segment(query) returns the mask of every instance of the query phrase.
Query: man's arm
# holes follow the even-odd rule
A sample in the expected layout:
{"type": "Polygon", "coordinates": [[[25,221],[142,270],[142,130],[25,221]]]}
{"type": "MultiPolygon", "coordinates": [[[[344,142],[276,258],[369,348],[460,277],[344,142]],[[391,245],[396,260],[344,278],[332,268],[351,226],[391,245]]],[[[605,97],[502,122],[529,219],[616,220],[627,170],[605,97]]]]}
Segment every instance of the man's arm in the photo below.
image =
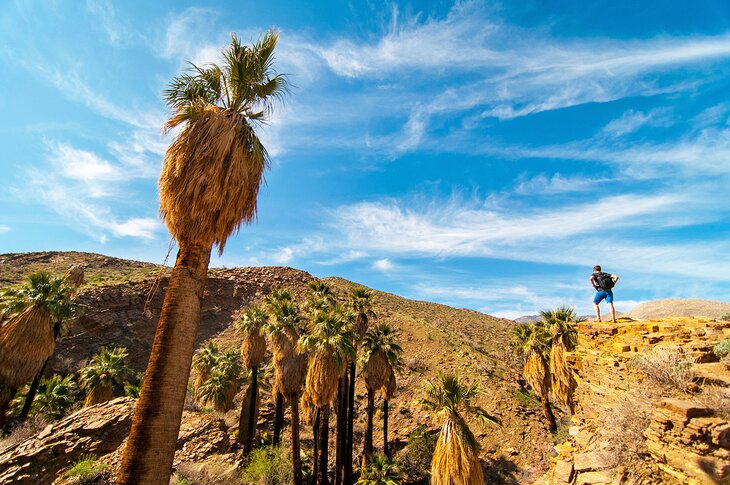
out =
{"type": "Polygon", "coordinates": [[[591,275],[590,279],[589,277],[589,280],[591,284],[594,288],[594,289],[598,290],[600,289],[597,285],[594,275],[591,275]]]}
{"type": "Polygon", "coordinates": [[[619,276],[617,275],[611,274],[611,277],[614,283],[614,284],[619,280],[619,276]]]}

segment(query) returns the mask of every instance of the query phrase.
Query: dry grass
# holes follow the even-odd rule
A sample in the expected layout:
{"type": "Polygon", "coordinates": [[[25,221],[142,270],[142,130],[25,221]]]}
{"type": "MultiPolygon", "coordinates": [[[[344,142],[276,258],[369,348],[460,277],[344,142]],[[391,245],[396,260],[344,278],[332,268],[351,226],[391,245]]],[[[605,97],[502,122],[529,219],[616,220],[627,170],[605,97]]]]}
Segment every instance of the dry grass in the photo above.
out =
{"type": "Polygon", "coordinates": [[[18,444],[40,433],[49,423],[48,418],[42,414],[36,414],[31,416],[24,422],[13,429],[13,430],[7,437],[0,439],[0,453],[5,450],[18,444]]]}
{"type": "Polygon", "coordinates": [[[723,387],[713,385],[711,386],[703,386],[702,391],[696,398],[698,402],[703,406],[713,410],[713,415],[722,418],[720,419],[730,420],[730,389],[723,387]]]}
{"type": "Polygon", "coordinates": [[[692,368],[694,362],[693,358],[685,353],[681,347],[670,346],[672,347],[657,347],[646,351],[634,357],[631,362],[632,366],[639,369],[651,379],[663,386],[675,388],[687,393],[693,386],[695,375],[692,368]]]}

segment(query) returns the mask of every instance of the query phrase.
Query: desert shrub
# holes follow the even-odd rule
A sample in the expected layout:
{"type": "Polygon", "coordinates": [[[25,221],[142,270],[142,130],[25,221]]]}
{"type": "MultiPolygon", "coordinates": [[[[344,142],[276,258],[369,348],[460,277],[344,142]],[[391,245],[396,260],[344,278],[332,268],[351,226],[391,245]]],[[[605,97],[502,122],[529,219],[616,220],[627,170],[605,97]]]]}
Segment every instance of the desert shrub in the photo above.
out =
{"type": "Polygon", "coordinates": [[[7,437],[0,439],[0,451],[6,449],[22,442],[29,438],[39,434],[49,423],[48,418],[43,415],[39,414],[30,417],[23,423],[15,427],[7,437]]]}
{"type": "Polygon", "coordinates": [[[721,357],[727,357],[730,352],[730,338],[718,344],[713,347],[713,352],[716,356],[721,357]]]}
{"type": "Polygon", "coordinates": [[[528,408],[538,408],[541,406],[538,398],[532,393],[528,391],[515,389],[513,392],[513,396],[518,403],[523,407],[528,408]]]}
{"type": "Polygon", "coordinates": [[[679,389],[686,392],[690,389],[695,377],[692,368],[694,362],[693,358],[688,355],[679,347],[658,347],[642,353],[634,357],[631,362],[631,366],[639,369],[651,379],[662,385],[679,389]]]}
{"type": "Polygon", "coordinates": [[[651,404],[637,400],[625,400],[620,404],[611,408],[604,416],[601,421],[601,437],[604,444],[602,454],[606,464],[613,468],[622,466],[630,477],[640,475],[645,458],[648,453],[646,446],[646,441],[643,434],[651,420],[651,404]]]}
{"type": "Polygon", "coordinates": [[[408,436],[407,445],[397,454],[395,462],[403,478],[403,483],[428,483],[430,474],[431,464],[432,457],[436,446],[437,439],[437,433],[432,433],[424,426],[420,426],[408,436]]]}
{"type": "Polygon", "coordinates": [[[254,485],[288,485],[294,483],[293,469],[290,456],[283,448],[273,447],[258,448],[254,450],[245,464],[242,477],[244,483],[254,485]]]}
{"type": "Polygon", "coordinates": [[[721,315],[721,320],[726,321],[730,321],[730,313],[727,313],[722,316],[721,315]]]}
{"type": "Polygon", "coordinates": [[[397,466],[384,455],[376,455],[363,471],[356,485],[400,485],[401,479],[397,466]]]}
{"type": "Polygon", "coordinates": [[[98,461],[96,455],[87,455],[75,463],[65,472],[65,476],[71,478],[76,478],[76,482],[80,484],[87,484],[92,483],[104,474],[104,473],[109,466],[98,461]]]}
{"type": "Polygon", "coordinates": [[[710,386],[703,386],[701,394],[697,395],[697,400],[701,405],[710,409],[713,411],[713,415],[722,419],[730,420],[730,389],[720,386],[712,385],[710,386]]]}
{"type": "Polygon", "coordinates": [[[194,482],[189,479],[182,476],[177,472],[172,475],[170,482],[170,485],[195,485],[194,482]]]}

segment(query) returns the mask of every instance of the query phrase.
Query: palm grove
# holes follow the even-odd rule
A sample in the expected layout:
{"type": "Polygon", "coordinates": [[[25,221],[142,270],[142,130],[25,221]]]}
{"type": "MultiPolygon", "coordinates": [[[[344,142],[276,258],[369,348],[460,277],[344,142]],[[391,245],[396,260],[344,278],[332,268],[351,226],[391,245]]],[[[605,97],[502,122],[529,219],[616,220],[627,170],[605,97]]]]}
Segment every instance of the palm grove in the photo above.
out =
{"type": "MultiPolygon", "coordinates": [[[[285,426],[285,411],[289,409],[290,454],[294,483],[301,484],[308,473],[314,483],[352,484],[359,473],[361,483],[389,483],[392,468],[388,434],[389,401],[396,393],[402,353],[397,331],[385,322],[375,322],[369,291],[357,287],[341,300],[324,281],[311,281],[306,299],[300,302],[289,289],[275,289],[259,303],[248,302],[231,319],[242,340],[240,349],[219,349],[213,341],[194,351],[210,255],[214,246],[222,253],[229,236],[256,219],[258,192],[270,159],[256,132],[271,117],[276,102],[284,99],[288,91],[286,76],[274,71],[274,51],[279,36],[271,31],[251,45],[242,45],[235,35],[223,53],[221,65],[194,66],[171,81],[164,97],[172,113],[164,129],[180,129],[166,153],[159,182],[161,216],[178,245],[176,261],[169,280],[146,373],[134,377],[125,365],[126,349],[111,347],[102,349],[79,374],[86,406],[110,400],[119,388],[139,399],[118,476],[119,484],[168,484],[191,370],[195,368],[194,401],[222,412],[230,410],[241,384],[248,383],[241,405],[237,440],[245,457],[255,449],[262,394],[267,393],[274,403],[272,445],[280,445],[285,426]],[[354,450],[355,382],[361,377],[367,391],[367,421],[362,450],[354,450]],[[383,450],[379,456],[372,445],[376,398],[382,398],[383,450]],[[311,426],[314,438],[311,463],[303,467],[300,435],[301,425],[311,426]],[[330,428],[335,434],[335,449],[330,450],[330,428]],[[362,457],[361,463],[352,463],[356,453],[362,457]]],[[[0,426],[17,391],[28,383],[23,413],[27,416],[38,388],[55,397],[56,415],[67,408],[76,389],[72,380],[58,376],[40,379],[62,328],[75,311],[72,299],[84,276],[73,269],[61,279],[45,274],[32,274],[25,288],[8,293],[3,301],[9,318],[0,325],[0,426]]],[[[478,444],[465,418],[495,421],[473,403],[478,389],[454,375],[446,375],[427,385],[421,404],[442,424],[431,462],[431,483],[456,485],[483,483],[478,444]]],[[[571,350],[576,336],[569,315],[550,315],[550,324],[516,328],[515,347],[524,360],[525,378],[542,400],[551,431],[556,427],[548,396],[550,392],[572,407],[573,377],[564,355],[571,350]]]]}

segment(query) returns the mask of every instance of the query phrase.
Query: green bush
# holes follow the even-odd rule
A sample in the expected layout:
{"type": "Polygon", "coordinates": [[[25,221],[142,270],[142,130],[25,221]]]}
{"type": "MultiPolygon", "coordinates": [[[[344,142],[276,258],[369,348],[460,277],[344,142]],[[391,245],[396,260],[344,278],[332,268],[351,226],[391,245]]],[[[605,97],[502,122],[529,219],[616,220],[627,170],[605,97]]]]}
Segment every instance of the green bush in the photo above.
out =
{"type": "Polygon", "coordinates": [[[414,432],[409,435],[406,447],[397,454],[396,459],[396,464],[403,478],[403,483],[428,483],[430,478],[431,462],[436,445],[438,437],[437,433],[432,433],[424,426],[419,426],[414,432]]]}
{"type": "Polygon", "coordinates": [[[384,455],[377,455],[372,458],[372,460],[363,471],[356,485],[400,485],[401,479],[397,466],[384,455]]]}
{"type": "Polygon", "coordinates": [[[294,483],[293,469],[290,454],[280,447],[269,447],[259,448],[254,450],[245,464],[242,477],[244,483],[254,485],[289,485],[294,483]]]}
{"type": "Polygon", "coordinates": [[[102,476],[108,467],[106,464],[98,462],[96,455],[87,455],[78,461],[69,469],[65,473],[66,478],[76,477],[78,484],[88,484],[92,483],[101,476],[102,476]]]}
{"type": "Polygon", "coordinates": [[[724,357],[730,354],[730,338],[718,344],[713,347],[713,352],[716,356],[720,357],[724,357]]]}
{"type": "Polygon", "coordinates": [[[725,313],[721,318],[721,320],[726,321],[730,321],[730,313],[725,313]]]}
{"type": "Polygon", "coordinates": [[[537,397],[532,393],[528,391],[514,390],[513,392],[513,396],[520,405],[525,408],[540,408],[540,403],[537,397]]]}

